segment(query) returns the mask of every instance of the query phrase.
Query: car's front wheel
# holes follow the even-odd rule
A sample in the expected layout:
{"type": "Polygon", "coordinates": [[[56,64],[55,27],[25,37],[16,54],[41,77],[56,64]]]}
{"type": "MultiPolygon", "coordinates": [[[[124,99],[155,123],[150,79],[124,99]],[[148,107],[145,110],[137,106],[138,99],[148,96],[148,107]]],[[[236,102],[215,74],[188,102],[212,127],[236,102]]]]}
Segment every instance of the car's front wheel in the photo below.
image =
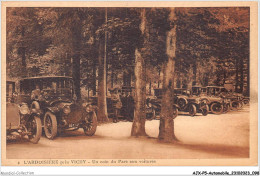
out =
{"type": "Polygon", "coordinates": [[[88,113],[85,118],[85,123],[83,128],[85,135],[90,136],[94,135],[96,131],[97,125],[97,118],[95,112],[91,112],[93,113],[88,113]]]}
{"type": "Polygon", "coordinates": [[[56,116],[52,113],[50,112],[46,112],[44,116],[44,130],[45,134],[48,139],[54,139],[57,135],[57,121],[56,116]]]}
{"type": "Polygon", "coordinates": [[[189,115],[191,116],[195,116],[196,114],[196,110],[197,112],[196,107],[193,103],[191,106],[190,104],[189,111],[189,115]]]}
{"type": "Polygon", "coordinates": [[[221,114],[223,111],[223,106],[219,103],[213,103],[211,106],[211,112],[215,114],[221,114]]]}
{"type": "Polygon", "coordinates": [[[31,118],[27,123],[27,129],[29,133],[28,137],[30,141],[31,142],[35,144],[37,144],[40,139],[40,138],[42,134],[42,130],[41,119],[37,116],[35,116],[31,118]]]}

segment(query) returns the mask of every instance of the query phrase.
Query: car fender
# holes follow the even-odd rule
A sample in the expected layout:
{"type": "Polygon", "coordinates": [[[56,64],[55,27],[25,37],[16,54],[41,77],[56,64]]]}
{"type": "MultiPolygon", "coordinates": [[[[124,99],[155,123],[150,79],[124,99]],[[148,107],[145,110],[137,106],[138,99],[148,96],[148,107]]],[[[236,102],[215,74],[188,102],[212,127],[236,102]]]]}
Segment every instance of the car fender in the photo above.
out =
{"type": "Polygon", "coordinates": [[[57,107],[47,107],[46,109],[51,112],[55,114],[59,112],[59,108],[57,107]]]}

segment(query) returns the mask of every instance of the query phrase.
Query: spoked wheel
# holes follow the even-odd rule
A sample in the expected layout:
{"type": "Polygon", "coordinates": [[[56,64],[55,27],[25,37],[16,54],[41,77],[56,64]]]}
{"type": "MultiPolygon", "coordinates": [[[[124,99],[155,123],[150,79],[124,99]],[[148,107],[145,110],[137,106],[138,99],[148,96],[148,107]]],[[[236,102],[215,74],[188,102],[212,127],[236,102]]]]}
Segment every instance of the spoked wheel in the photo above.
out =
{"type": "Polygon", "coordinates": [[[243,101],[244,105],[249,105],[250,103],[251,102],[247,99],[246,99],[244,100],[243,101]]]}
{"type": "Polygon", "coordinates": [[[207,116],[209,111],[209,106],[208,105],[204,105],[201,109],[201,112],[203,116],[207,116]]]}
{"type": "Polygon", "coordinates": [[[211,112],[215,114],[221,114],[223,111],[223,106],[219,103],[213,103],[211,106],[211,112]]]}
{"type": "Polygon", "coordinates": [[[238,101],[235,101],[231,102],[231,109],[233,110],[237,110],[239,107],[240,106],[238,101]]]}
{"type": "Polygon", "coordinates": [[[38,116],[34,116],[34,117],[30,119],[27,123],[27,130],[29,134],[28,133],[28,137],[30,141],[31,142],[35,144],[37,144],[40,139],[40,138],[42,134],[42,127],[40,118],[38,116]]]}
{"type": "Polygon", "coordinates": [[[188,103],[186,99],[182,98],[181,97],[178,101],[178,104],[181,110],[184,110],[188,103]]]}
{"type": "Polygon", "coordinates": [[[195,116],[196,112],[196,106],[192,104],[191,106],[190,104],[189,111],[189,115],[191,116],[195,116]]]}
{"type": "Polygon", "coordinates": [[[56,117],[53,113],[49,112],[46,112],[45,116],[44,117],[44,130],[45,134],[48,139],[54,139],[57,135],[57,121],[56,117]]]}
{"type": "Polygon", "coordinates": [[[226,104],[223,108],[223,113],[226,113],[230,111],[230,104],[226,104]]]}
{"type": "Polygon", "coordinates": [[[83,128],[85,135],[90,136],[94,135],[96,131],[97,125],[97,118],[95,112],[91,112],[93,113],[88,113],[85,118],[85,123],[83,128]]]}

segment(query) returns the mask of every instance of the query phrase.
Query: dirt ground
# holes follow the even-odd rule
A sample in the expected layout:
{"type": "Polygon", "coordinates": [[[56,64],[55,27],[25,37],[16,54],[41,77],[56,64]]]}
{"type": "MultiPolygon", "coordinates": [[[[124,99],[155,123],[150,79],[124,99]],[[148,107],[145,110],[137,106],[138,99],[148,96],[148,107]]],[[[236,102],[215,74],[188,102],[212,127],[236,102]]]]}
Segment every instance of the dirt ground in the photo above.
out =
{"type": "Polygon", "coordinates": [[[175,120],[175,133],[179,141],[175,143],[162,143],[157,140],[159,129],[159,120],[146,121],[146,131],[150,138],[140,138],[130,137],[131,127],[132,123],[124,121],[117,123],[111,123],[98,126],[96,134],[91,137],[84,136],[83,130],[71,132],[67,132],[53,140],[48,140],[43,135],[38,144],[33,144],[29,142],[20,140],[13,142],[8,142],[7,147],[7,159],[61,159],[66,158],[89,159],[107,159],[111,158],[120,159],[168,159],[221,158],[244,158],[249,157],[249,107],[244,107],[242,110],[230,112],[226,114],[218,115],[210,114],[207,116],[201,116],[199,113],[196,117],[191,117],[185,114],[179,115],[175,120]]]}

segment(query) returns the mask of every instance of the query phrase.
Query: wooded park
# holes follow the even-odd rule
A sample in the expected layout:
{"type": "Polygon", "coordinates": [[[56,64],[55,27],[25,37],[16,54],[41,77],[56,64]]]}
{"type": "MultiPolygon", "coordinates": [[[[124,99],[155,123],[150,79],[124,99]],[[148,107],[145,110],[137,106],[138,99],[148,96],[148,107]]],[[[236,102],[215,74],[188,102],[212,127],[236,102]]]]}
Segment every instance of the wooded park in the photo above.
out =
{"type": "Polygon", "coordinates": [[[185,88],[190,90],[194,86],[223,86],[234,92],[249,96],[250,83],[249,74],[249,34],[250,12],[248,7],[196,8],[86,8],[81,7],[57,8],[7,7],[6,22],[6,58],[7,78],[16,80],[27,77],[48,76],[67,76],[72,77],[77,101],[84,101],[93,96],[98,96],[98,105],[97,116],[100,123],[108,122],[107,105],[106,98],[113,89],[127,86],[135,88],[135,110],[131,136],[146,136],[145,127],[145,109],[147,97],[153,94],[155,88],[162,88],[162,107],[160,115],[160,126],[159,139],[168,142],[175,141],[173,113],[173,88],[185,88]]]}

